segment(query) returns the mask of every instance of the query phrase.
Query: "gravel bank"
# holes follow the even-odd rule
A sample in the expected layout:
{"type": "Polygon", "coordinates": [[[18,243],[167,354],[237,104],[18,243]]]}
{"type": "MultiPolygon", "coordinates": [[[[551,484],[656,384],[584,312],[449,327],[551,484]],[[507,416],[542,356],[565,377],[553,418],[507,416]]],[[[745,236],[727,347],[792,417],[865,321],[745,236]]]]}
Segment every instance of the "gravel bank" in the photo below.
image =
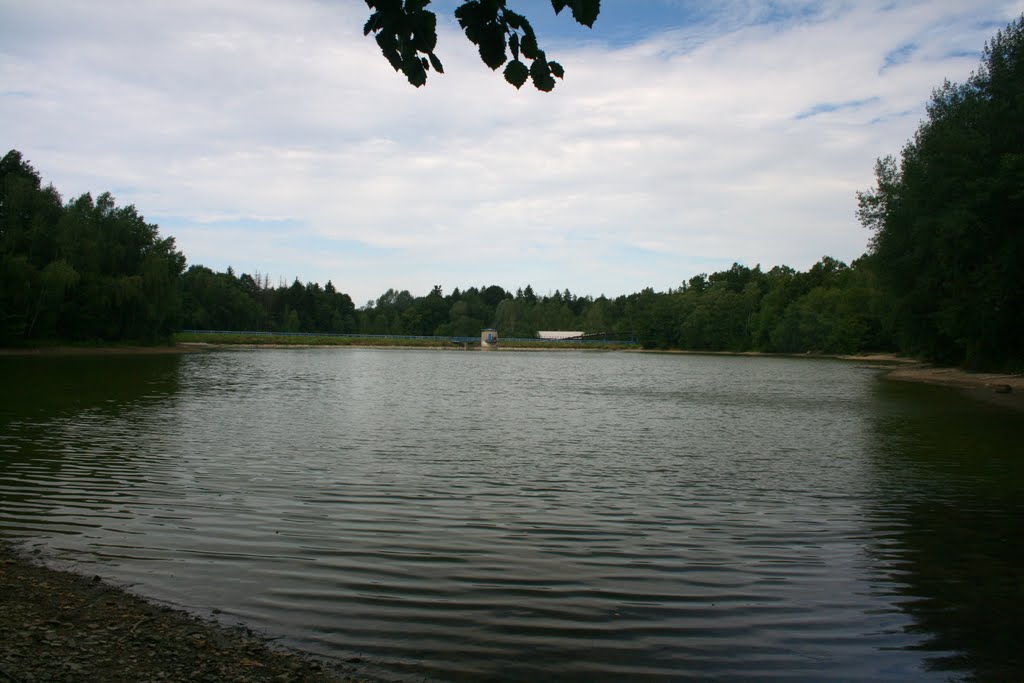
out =
{"type": "Polygon", "coordinates": [[[121,589],[92,578],[46,568],[17,553],[10,545],[0,540],[0,682],[7,683],[140,683],[144,682],[333,683],[359,680],[338,665],[321,662],[296,652],[272,648],[265,639],[249,631],[203,621],[184,612],[148,602],[121,589]]]}

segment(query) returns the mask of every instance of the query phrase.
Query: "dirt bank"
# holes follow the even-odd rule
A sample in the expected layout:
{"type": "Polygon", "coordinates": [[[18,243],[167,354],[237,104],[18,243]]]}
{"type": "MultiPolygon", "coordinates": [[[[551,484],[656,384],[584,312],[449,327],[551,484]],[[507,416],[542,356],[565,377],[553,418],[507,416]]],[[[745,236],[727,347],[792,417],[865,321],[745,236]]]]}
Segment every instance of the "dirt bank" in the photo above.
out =
{"type": "Polygon", "coordinates": [[[944,368],[918,364],[907,367],[898,367],[888,372],[886,376],[890,380],[922,383],[955,387],[974,398],[1015,410],[1024,411],[1024,375],[988,373],[975,373],[953,368],[944,368]]]}
{"type": "Polygon", "coordinates": [[[756,352],[715,352],[678,350],[664,351],[650,351],[644,350],[637,353],[668,353],[672,354],[815,358],[835,359],[860,362],[868,367],[886,371],[885,377],[890,380],[947,386],[960,390],[970,397],[1013,410],[1024,411],[1024,375],[970,372],[954,368],[935,367],[901,355],[889,353],[871,353],[848,355],[834,354],[779,354],[756,352]]]}
{"type": "Polygon", "coordinates": [[[200,620],[184,612],[152,604],[121,589],[91,578],[46,568],[19,554],[8,544],[0,540],[0,681],[7,683],[90,683],[101,681],[112,683],[137,683],[142,681],[226,683],[331,683],[358,680],[338,665],[321,662],[295,652],[271,647],[265,639],[249,631],[200,620]]]}
{"type": "Polygon", "coordinates": [[[885,366],[918,364],[918,361],[896,354],[888,353],[833,354],[808,352],[802,353],[786,353],[755,351],[722,351],[667,349],[627,349],[631,353],[683,355],[714,356],[726,356],[778,358],[829,359],[849,360],[866,362],[885,366]]]}

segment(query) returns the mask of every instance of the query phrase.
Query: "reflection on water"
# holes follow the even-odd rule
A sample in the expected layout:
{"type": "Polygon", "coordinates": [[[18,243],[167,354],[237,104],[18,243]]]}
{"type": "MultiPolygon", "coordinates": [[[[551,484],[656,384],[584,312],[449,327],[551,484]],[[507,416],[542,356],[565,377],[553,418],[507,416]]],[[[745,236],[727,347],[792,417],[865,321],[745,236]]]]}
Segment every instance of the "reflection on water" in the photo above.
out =
{"type": "Polygon", "coordinates": [[[156,401],[175,394],[182,357],[174,353],[147,356],[127,355],[62,357],[34,356],[0,357],[0,372],[3,378],[4,391],[0,393],[0,426],[6,431],[10,423],[35,418],[37,422],[57,416],[93,411],[114,412],[149,401],[156,401]]]}
{"type": "Polygon", "coordinates": [[[1020,634],[1024,632],[1024,554],[1020,540],[1024,535],[1024,501],[1021,497],[1024,469],[1021,418],[966,401],[941,388],[879,382],[877,389],[881,410],[874,428],[878,440],[874,454],[880,487],[887,494],[878,498],[877,510],[878,555],[889,569],[888,580],[904,584],[895,600],[914,619],[913,631],[922,634],[921,650],[937,653],[926,660],[931,670],[971,673],[979,680],[1015,680],[1024,672],[1024,656],[1020,648],[1020,634]]]}
{"type": "Polygon", "coordinates": [[[849,364],[800,360],[571,353],[489,354],[345,349],[238,352],[144,358],[0,359],[0,371],[13,388],[0,403],[0,531],[43,549],[49,557],[134,585],[139,592],[205,612],[214,609],[326,656],[366,658],[370,675],[451,680],[671,680],[712,678],[774,680],[944,680],[951,672],[998,680],[1022,669],[1013,640],[1021,625],[1020,464],[1021,421],[938,389],[888,383],[849,364]]]}
{"type": "Polygon", "coordinates": [[[132,480],[145,477],[133,445],[140,426],[134,416],[152,406],[162,406],[176,392],[181,358],[175,354],[148,356],[16,357],[0,358],[0,375],[3,379],[0,406],[0,530],[22,535],[38,531],[76,533],[81,529],[99,527],[103,516],[110,514],[111,500],[136,497],[132,480]]]}

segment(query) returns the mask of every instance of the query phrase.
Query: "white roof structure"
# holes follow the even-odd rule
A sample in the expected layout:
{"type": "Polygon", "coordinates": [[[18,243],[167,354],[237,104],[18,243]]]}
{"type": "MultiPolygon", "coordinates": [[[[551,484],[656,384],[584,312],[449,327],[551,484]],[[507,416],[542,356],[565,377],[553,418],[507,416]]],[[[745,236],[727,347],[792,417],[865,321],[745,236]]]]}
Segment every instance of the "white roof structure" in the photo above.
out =
{"type": "Polygon", "coordinates": [[[574,338],[584,336],[584,331],[538,331],[538,338],[550,340],[561,340],[574,338]]]}

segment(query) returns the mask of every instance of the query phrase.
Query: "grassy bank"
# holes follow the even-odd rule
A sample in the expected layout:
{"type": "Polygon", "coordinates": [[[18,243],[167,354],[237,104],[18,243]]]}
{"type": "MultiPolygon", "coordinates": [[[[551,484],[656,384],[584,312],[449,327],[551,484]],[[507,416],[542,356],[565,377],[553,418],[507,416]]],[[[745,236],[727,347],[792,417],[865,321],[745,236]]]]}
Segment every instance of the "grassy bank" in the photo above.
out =
{"type": "Polygon", "coordinates": [[[330,335],[287,335],[234,333],[202,334],[183,332],[174,335],[173,339],[176,344],[206,344],[220,346],[266,346],[270,347],[293,346],[363,346],[426,348],[462,347],[446,340],[424,338],[404,337],[353,337],[330,335]]]}
{"type": "Polygon", "coordinates": [[[0,347],[0,356],[70,356],[147,355],[190,353],[203,350],[201,348],[179,345],[169,341],[163,344],[144,345],[128,344],[103,345],[97,344],[71,344],[65,343],[46,345],[0,347]]]}
{"type": "Polygon", "coordinates": [[[637,344],[606,342],[540,341],[535,342],[531,341],[500,341],[499,348],[518,350],[530,350],[534,349],[553,350],[634,350],[642,348],[637,344]]]}
{"type": "MultiPolygon", "coordinates": [[[[441,337],[373,336],[361,336],[243,333],[204,333],[182,332],[174,335],[174,342],[181,344],[207,344],[221,346],[257,346],[276,347],[301,346],[378,347],[441,348],[464,349],[465,343],[441,337]]],[[[609,350],[639,348],[639,345],[608,342],[535,341],[500,341],[498,349],[544,349],[609,350]]],[[[469,342],[470,348],[479,347],[479,342],[469,342]]]]}

